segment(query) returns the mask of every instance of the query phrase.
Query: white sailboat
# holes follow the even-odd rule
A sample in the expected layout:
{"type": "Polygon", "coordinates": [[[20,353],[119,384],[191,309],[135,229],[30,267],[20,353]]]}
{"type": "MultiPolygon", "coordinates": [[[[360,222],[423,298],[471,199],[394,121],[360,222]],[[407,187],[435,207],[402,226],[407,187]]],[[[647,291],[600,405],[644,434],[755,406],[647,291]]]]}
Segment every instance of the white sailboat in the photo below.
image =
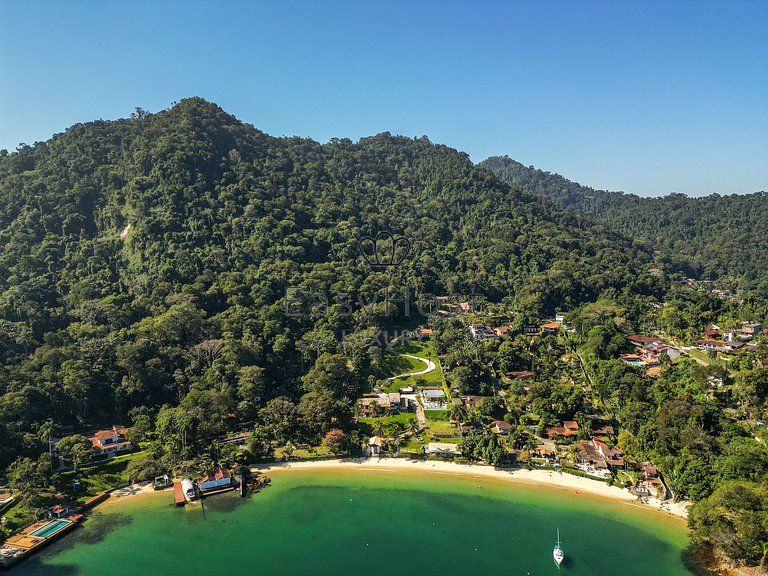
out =
{"type": "Polygon", "coordinates": [[[564,553],[562,549],[560,540],[559,531],[558,527],[557,534],[557,541],[554,547],[553,551],[553,555],[555,562],[559,567],[564,559],[564,553]]]}

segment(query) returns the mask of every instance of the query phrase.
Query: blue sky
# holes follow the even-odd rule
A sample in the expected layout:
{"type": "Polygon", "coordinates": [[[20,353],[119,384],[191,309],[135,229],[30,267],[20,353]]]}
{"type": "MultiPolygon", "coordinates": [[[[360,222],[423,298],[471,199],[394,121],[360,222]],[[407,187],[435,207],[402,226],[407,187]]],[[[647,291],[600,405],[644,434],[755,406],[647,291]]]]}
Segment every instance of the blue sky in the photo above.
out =
{"type": "Polygon", "coordinates": [[[307,136],[323,142],[333,137],[357,138],[384,131],[428,138],[468,152],[474,161],[501,154],[594,187],[652,195],[682,192],[690,195],[744,193],[768,189],[768,1],[539,1],[523,2],[406,1],[158,2],[128,1],[97,2],[0,0],[0,148],[15,149],[20,142],[43,140],[77,122],[127,117],[137,105],[155,113],[186,96],[201,96],[270,134],[307,136]]]}

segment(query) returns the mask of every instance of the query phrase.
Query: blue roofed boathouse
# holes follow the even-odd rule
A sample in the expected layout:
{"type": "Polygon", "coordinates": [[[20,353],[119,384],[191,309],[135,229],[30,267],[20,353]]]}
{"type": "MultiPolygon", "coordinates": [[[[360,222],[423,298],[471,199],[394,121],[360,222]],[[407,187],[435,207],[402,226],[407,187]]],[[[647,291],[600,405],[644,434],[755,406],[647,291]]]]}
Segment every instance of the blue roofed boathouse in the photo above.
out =
{"type": "Polygon", "coordinates": [[[207,473],[202,477],[198,483],[198,487],[203,493],[234,488],[235,483],[233,478],[231,476],[229,469],[222,467],[214,470],[213,472],[207,473]]]}

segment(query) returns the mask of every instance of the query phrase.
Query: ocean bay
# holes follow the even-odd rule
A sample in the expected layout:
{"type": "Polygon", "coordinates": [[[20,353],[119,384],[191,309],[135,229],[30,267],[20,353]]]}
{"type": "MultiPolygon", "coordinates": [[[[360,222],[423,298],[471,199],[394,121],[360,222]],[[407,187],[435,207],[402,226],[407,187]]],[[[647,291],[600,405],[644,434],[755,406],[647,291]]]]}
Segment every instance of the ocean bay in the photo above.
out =
{"type": "Polygon", "coordinates": [[[534,575],[564,573],[576,575],[642,574],[650,567],[660,576],[688,574],[681,557],[688,540],[684,522],[654,511],[585,494],[530,484],[511,484],[484,479],[427,473],[304,470],[272,472],[273,486],[246,500],[232,494],[206,499],[205,504],[177,510],[169,493],[144,495],[112,501],[97,510],[82,528],[13,570],[21,576],[77,576],[153,574],[186,575],[217,569],[284,575],[309,573],[323,575],[478,574],[501,570],[509,574],[534,575]],[[567,558],[560,570],[554,565],[551,552],[559,528],[567,558]]]}

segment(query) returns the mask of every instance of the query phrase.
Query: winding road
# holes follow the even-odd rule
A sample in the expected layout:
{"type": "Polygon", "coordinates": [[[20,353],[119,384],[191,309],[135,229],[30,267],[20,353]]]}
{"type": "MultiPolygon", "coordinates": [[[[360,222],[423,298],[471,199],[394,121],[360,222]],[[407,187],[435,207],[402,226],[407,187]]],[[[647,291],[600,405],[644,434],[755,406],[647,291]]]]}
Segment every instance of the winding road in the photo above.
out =
{"type": "Polygon", "coordinates": [[[403,356],[408,358],[417,360],[423,362],[427,364],[427,368],[421,371],[397,375],[383,379],[386,381],[394,380],[398,378],[407,378],[413,376],[418,376],[422,375],[427,374],[435,370],[436,366],[435,362],[429,359],[406,354],[400,354],[403,356]]]}

